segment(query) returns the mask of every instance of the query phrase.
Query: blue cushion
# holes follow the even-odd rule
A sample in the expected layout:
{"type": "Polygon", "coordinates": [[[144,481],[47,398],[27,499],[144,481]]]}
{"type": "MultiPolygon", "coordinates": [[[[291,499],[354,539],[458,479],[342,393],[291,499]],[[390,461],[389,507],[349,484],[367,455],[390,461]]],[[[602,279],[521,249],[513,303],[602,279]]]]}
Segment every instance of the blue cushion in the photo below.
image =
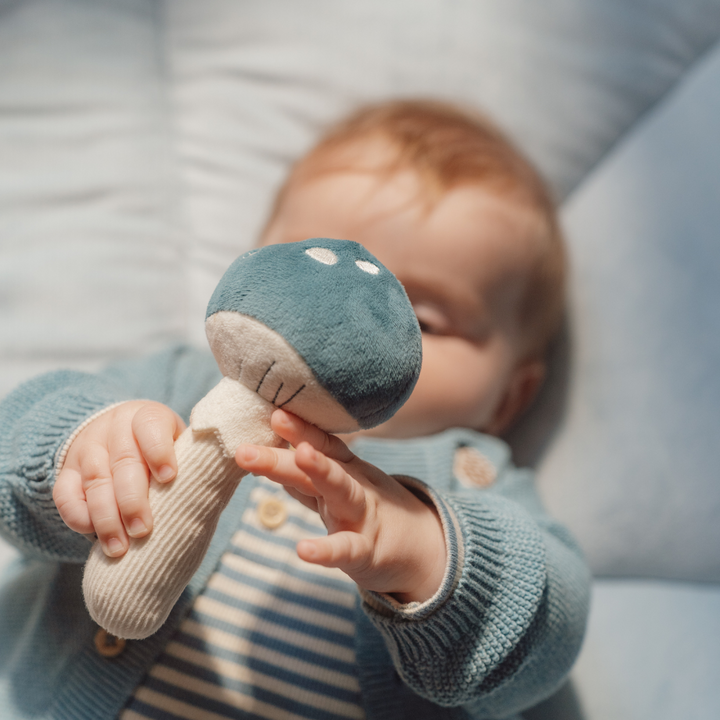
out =
{"type": "Polygon", "coordinates": [[[571,197],[564,210],[573,266],[569,382],[563,423],[540,467],[540,486],[549,508],[570,526],[579,538],[596,574],[720,581],[720,484],[718,480],[718,430],[720,426],[720,247],[717,234],[720,227],[720,143],[716,140],[720,121],[720,44],[655,111],[632,132],[571,197]]]}
{"type": "MultiPolygon", "coordinates": [[[[717,640],[720,635],[720,587],[674,583],[629,581],[603,581],[595,584],[590,619],[585,644],[572,675],[572,685],[583,712],[581,720],[676,720],[683,718],[714,720],[720,716],[720,647],[717,640]]],[[[556,716],[553,720],[579,720],[556,716]]]]}

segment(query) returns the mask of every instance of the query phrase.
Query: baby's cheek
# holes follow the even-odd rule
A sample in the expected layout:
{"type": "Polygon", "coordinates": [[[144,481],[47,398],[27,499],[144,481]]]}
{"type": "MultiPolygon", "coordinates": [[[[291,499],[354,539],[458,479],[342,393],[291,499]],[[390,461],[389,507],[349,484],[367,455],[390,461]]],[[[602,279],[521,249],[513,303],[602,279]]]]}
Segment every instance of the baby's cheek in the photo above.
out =
{"type": "Polygon", "coordinates": [[[462,339],[446,336],[429,336],[423,343],[423,364],[420,378],[407,407],[433,417],[440,430],[455,426],[479,429],[490,421],[494,409],[502,393],[501,372],[495,379],[489,355],[482,349],[462,339]]]}

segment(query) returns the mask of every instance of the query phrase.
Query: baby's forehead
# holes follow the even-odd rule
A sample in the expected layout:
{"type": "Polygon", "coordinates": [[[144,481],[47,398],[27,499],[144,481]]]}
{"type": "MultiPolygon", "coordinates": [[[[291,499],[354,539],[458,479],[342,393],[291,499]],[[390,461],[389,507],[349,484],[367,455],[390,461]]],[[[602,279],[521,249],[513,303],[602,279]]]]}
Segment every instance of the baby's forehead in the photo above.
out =
{"type": "Polygon", "coordinates": [[[451,178],[443,169],[420,157],[405,154],[402,147],[390,137],[377,133],[369,135],[347,138],[336,144],[314,150],[298,162],[290,176],[280,203],[291,193],[319,179],[327,180],[335,175],[362,175],[372,180],[380,187],[397,183],[399,178],[412,179],[413,198],[427,213],[455,190],[469,190],[491,197],[499,202],[512,204],[520,214],[539,216],[541,211],[530,203],[522,183],[511,180],[507,173],[494,173],[490,171],[481,176],[451,178]]]}
{"type": "Polygon", "coordinates": [[[442,187],[425,173],[411,165],[388,166],[365,160],[344,157],[342,164],[328,163],[318,167],[316,172],[300,175],[288,187],[278,209],[282,210],[284,206],[301,207],[303,214],[318,218],[329,213],[343,213],[348,226],[355,227],[366,218],[378,226],[378,221],[394,222],[401,215],[410,217],[413,225],[392,240],[406,246],[408,264],[416,254],[454,255],[459,271],[464,272],[469,266],[481,272],[486,265],[489,271],[513,273],[526,270],[528,260],[538,252],[547,234],[547,224],[541,212],[510,191],[485,182],[465,182],[449,187],[442,187]]]}
{"type": "Polygon", "coordinates": [[[319,145],[298,161],[295,169],[308,176],[341,171],[382,171],[390,167],[396,167],[402,153],[398,143],[386,135],[378,131],[341,138],[335,142],[319,145]]]}
{"type": "Polygon", "coordinates": [[[534,294],[535,278],[547,252],[548,240],[547,224],[539,211],[522,203],[518,198],[504,195],[480,186],[468,186],[453,189],[441,198],[428,219],[431,226],[427,242],[421,248],[438,266],[444,262],[450,270],[444,275],[448,285],[458,284],[473,288],[479,303],[488,310],[509,318],[522,314],[528,295],[534,294]]]}

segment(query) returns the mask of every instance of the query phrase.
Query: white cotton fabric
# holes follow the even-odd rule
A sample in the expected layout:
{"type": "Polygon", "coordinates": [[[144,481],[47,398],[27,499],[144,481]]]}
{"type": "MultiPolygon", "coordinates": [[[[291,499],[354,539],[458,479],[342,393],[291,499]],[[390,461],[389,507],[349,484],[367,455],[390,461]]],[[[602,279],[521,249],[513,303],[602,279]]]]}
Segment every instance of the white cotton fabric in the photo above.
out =
{"type": "Polygon", "coordinates": [[[30,0],[21,2],[0,2],[0,394],[4,394],[24,379],[59,366],[93,370],[120,356],[161,347],[185,333],[184,259],[187,238],[179,221],[178,184],[163,62],[160,5],[144,0],[30,0]]]}

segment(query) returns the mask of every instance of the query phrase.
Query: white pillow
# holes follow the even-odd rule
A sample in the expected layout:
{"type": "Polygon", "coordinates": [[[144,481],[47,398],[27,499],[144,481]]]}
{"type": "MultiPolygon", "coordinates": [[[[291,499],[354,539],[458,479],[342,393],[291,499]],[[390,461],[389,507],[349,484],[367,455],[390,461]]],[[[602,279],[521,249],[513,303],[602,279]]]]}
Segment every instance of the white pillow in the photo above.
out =
{"type": "Polygon", "coordinates": [[[184,247],[186,239],[178,221],[177,177],[159,43],[158,4],[141,0],[54,0],[26,0],[0,6],[0,396],[31,375],[61,366],[96,368],[122,355],[142,352],[182,335],[184,328],[184,247]]]}

